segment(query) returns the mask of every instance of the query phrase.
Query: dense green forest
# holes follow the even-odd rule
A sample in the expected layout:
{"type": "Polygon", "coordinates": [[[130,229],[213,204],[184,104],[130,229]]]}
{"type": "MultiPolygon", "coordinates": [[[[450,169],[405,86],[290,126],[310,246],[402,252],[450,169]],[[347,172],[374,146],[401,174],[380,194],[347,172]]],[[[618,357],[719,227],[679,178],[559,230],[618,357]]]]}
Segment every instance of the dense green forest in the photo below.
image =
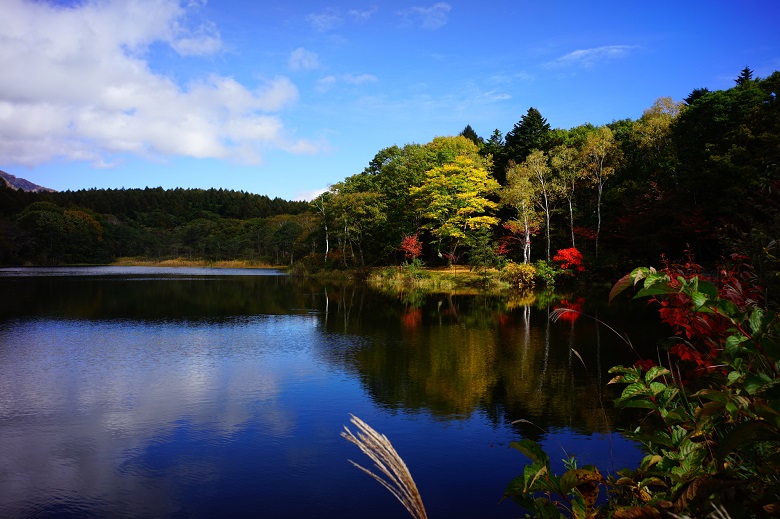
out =
{"type": "Polygon", "coordinates": [[[471,262],[494,254],[521,263],[549,259],[557,250],[574,247],[581,251],[590,272],[611,273],[637,263],[657,261],[661,253],[675,258],[692,249],[701,261],[715,261],[735,251],[753,258],[758,268],[777,271],[774,246],[780,224],[780,146],[779,71],[759,79],[746,67],[730,89],[715,91],[697,87],[683,102],[661,97],[636,120],[623,119],[598,127],[587,123],[570,129],[553,128],[536,108],[530,108],[506,134],[497,129],[485,140],[468,125],[457,137],[435,137],[430,143],[397,145],[380,150],[363,171],[347,177],[310,203],[285,201],[242,192],[186,189],[93,190],[32,193],[0,188],[0,261],[4,264],[101,263],[128,256],[158,259],[178,257],[211,260],[248,259],[276,264],[302,263],[333,268],[394,264],[406,260],[400,244],[411,239],[422,247],[416,255],[428,265],[471,262]]]}

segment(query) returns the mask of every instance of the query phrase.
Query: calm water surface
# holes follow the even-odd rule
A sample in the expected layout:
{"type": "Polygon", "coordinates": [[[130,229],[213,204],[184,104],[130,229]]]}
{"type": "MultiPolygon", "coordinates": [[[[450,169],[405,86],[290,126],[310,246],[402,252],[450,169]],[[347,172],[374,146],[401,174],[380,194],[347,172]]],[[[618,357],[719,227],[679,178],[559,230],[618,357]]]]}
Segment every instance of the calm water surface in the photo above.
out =
{"type": "Polygon", "coordinates": [[[264,270],[102,268],[0,269],[0,517],[242,517],[401,518],[407,513],[381,486],[347,462],[371,463],[339,434],[352,412],[389,437],[414,474],[431,518],[517,517],[521,512],[511,501],[500,502],[504,486],[521,471],[526,459],[507,444],[526,436],[543,442],[554,461],[571,454],[608,472],[636,462],[641,454],[612,430],[623,425],[610,407],[606,368],[618,362],[631,363],[637,358],[610,332],[587,319],[550,323],[546,315],[556,304],[578,305],[631,335],[638,349],[653,344],[654,324],[642,310],[608,310],[597,305],[605,296],[543,302],[539,299],[435,296],[406,302],[376,294],[360,286],[335,287],[301,281],[264,270]],[[606,403],[609,428],[599,405],[600,396],[606,403]],[[587,369],[571,352],[572,346],[583,356],[587,369]]]}

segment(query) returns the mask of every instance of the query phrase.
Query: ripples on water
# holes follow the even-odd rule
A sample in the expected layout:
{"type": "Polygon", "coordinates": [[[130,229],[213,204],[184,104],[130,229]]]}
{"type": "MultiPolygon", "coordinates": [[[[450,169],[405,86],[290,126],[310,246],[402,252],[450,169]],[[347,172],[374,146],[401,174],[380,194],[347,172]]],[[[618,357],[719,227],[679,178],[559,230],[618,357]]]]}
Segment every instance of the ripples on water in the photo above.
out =
{"type": "Polygon", "coordinates": [[[527,333],[517,313],[501,319],[460,306],[458,316],[440,312],[454,303],[433,302],[429,308],[413,309],[354,288],[338,289],[302,284],[285,277],[187,270],[171,270],[100,269],[90,270],[58,269],[0,273],[0,408],[0,517],[404,517],[405,511],[378,484],[349,465],[347,459],[368,463],[356,449],[338,436],[352,412],[388,436],[412,469],[432,517],[516,517],[520,511],[510,502],[498,504],[505,484],[519,473],[525,459],[506,445],[523,434],[536,434],[556,459],[564,457],[561,447],[607,469],[612,457],[625,464],[638,452],[615,435],[612,453],[602,428],[595,432],[563,406],[578,407],[576,398],[550,395],[553,382],[589,387],[559,352],[566,351],[567,328],[556,328],[559,344],[550,346],[550,330],[542,311],[535,318],[537,327],[527,333]],[[530,417],[547,433],[524,431],[510,421],[530,417]]]}

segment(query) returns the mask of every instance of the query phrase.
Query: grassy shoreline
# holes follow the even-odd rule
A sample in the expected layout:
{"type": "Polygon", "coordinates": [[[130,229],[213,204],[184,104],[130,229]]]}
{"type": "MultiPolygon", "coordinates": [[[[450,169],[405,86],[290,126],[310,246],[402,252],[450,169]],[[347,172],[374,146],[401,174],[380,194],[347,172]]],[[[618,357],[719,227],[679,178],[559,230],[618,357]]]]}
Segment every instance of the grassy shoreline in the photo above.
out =
{"type": "Polygon", "coordinates": [[[387,292],[400,292],[417,291],[431,293],[443,293],[467,295],[471,295],[502,292],[511,289],[510,285],[500,279],[499,271],[495,269],[479,270],[472,270],[464,266],[460,266],[433,268],[411,268],[405,266],[375,268],[371,271],[366,280],[369,285],[379,290],[387,292]]]}
{"type": "Polygon", "coordinates": [[[251,260],[225,260],[221,261],[199,260],[180,258],[157,260],[129,257],[122,257],[111,263],[110,266],[139,266],[162,267],[183,267],[206,268],[244,268],[267,269],[278,269],[283,270],[287,268],[286,266],[277,266],[251,260]]]}
{"type": "MultiPolygon", "coordinates": [[[[381,291],[397,293],[413,291],[418,292],[470,295],[501,292],[511,288],[509,284],[501,280],[498,270],[492,269],[481,271],[473,270],[465,266],[426,268],[410,268],[406,266],[388,266],[364,269],[324,270],[301,274],[304,277],[341,282],[362,279],[371,287],[381,291]]],[[[268,269],[289,270],[288,266],[277,266],[250,260],[232,260],[216,261],[180,258],[157,260],[133,257],[122,257],[111,263],[110,266],[129,266],[255,269],[268,269]]]]}

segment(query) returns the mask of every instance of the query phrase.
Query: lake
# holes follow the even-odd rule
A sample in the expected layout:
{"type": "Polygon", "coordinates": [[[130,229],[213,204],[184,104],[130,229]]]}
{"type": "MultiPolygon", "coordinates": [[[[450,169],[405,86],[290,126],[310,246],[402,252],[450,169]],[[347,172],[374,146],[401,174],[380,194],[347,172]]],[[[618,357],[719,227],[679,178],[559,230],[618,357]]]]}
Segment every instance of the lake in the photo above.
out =
{"type": "Polygon", "coordinates": [[[503,490],[528,460],[508,443],[525,437],[541,441],[560,470],[563,458],[575,453],[580,464],[593,463],[606,473],[638,462],[641,452],[614,430],[630,426],[610,405],[619,388],[606,387],[610,365],[633,362],[638,358],[617,335],[587,317],[549,321],[549,311],[561,305],[579,308],[629,336],[635,348],[652,350],[659,327],[643,305],[606,307],[606,295],[566,294],[564,298],[538,295],[387,297],[360,285],[335,286],[288,277],[270,270],[101,267],[0,269],[0,517],[114,517],[167,518],[255,517],[296,518],[408,517],[400,504],[376,482],[349,464],[349,459],[370,468],[370,460],[339,435],[353,413],[389,438],[412,472],[431,518],[512,518],[522,514],[512,501],[501,502],[503,490]]]}

